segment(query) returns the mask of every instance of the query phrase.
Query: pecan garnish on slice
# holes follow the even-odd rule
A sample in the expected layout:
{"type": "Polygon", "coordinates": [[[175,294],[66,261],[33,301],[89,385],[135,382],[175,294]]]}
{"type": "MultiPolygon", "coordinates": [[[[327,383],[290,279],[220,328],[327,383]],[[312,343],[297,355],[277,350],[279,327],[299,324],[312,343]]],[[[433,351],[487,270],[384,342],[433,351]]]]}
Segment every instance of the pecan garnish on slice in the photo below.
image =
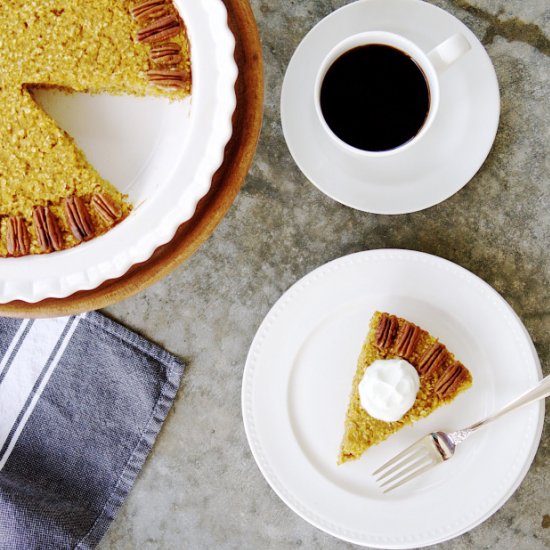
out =
{"type": "Polygon", "coordinates": [[[180,46],[178,44],[171,42],[166,43],[151,47],[150,56],[154,64],[165,66],[178,65],[183,59],[180,46]]]}
{"type": "Polygon", "coordinates": [[[154,69],[147,72],[148,79],[155,85],[160,87],[177,88],[185,88],[189,81],[189,74],[186,70],[180,69],[154,69]]]}
{"type": "Polygon", "coordinates": [[[434,372],[444,365],[449,355],[449,354],[445,346],[439,342],[435,342],[431,347],[426,350],[420,359],[417,368],[418,372],[422,375],[428,375],[434,372]]]}
{"type": "Polygon", "coordinates": [[[81,198],[75,195],[67,197],[64,201],[64,205],[67,221],[72,233],[78,242],[91,238],[94,234],[94,227],[89,213],[81,198]]]}
{"type": "Polygon", "coordinates": [[[122,215],[122,210],[111,197],[104,193],[95,193],[91,200],[91,205],[100,217],[108,224],[114,224],[122,215]]]}
{"type": "Polygon", "coordinates": [[[396,317],[392,315],[388,315],[387,313],[383,313],[379,320],[375,335],[375,346],[382,350],[388,350],[392,345],[397,333],[398,325],[398,321],[396,317]]]}
{"type": "Polygon", "coordinates": [[[169,38],[171,38],[179,34],[181,29],[181,24],[178,15],[170,14],[154,21],[145,27],[139,30],[137,36],[138,42],[147,43],[161,42],[169,38]]]}
{"type": "Polygon", "coordinates": [[[468,377],[468,371],[460,362],[456,361],[455,363],[447,368],[437,382],[435,386],[435,392],[441,399],[445,399],[449,397],[452,397],[462,384],[462,383],[466,381],[468,377]]]}
{"type": "Polygon", "coordinates": [[[58,251],[63,248],[63,239],[62,234],[56,219],[47,206],[35,206],[33,213],[33,219],[36,235],[40,246],[44,252],[58,251]]]}
{"type": "Polygon", "coordinates": [[[21,256],[29,254],[30,251],[31,239],[25,222],[22,216],[12,216],[8,218],[7,225],[6,241],[8,253],[13,256],[21,256]]]}
{"type": "Polygon", "coordinates": [[[402,328],[398,336],[396,344],[396,351],[398,355],[406,359],[409,359],[413,353],[422,331],[418,326],[407,322],[402,328]]]}
{"type": "Polygon", "coordinates": [[[139,4],[131,9],[131,14],[138,23],[142,23],[150,19],[159,18],[170,14],[171,12],[170,5],[164,0],[147,0],[139,4]]]}

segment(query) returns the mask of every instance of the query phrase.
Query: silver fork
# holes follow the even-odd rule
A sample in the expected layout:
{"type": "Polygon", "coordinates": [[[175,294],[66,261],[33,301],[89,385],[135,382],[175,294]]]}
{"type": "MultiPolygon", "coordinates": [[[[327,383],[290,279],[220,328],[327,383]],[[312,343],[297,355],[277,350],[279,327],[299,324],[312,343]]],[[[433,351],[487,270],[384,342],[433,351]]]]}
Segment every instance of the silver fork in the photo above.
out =
{"type": "Polygon", "coordinates": [[[481,427],[514,410],[550,395],[550,375],[544,378],[533,388],[520,396],[494,414],[463,429],[448,433],[440,431],[430,433],[410,446],[376,470],[373,474],[384,493],[391,491],[413,479],[435,466],[449,459],[454,455],[456,447],[481,427]]]}

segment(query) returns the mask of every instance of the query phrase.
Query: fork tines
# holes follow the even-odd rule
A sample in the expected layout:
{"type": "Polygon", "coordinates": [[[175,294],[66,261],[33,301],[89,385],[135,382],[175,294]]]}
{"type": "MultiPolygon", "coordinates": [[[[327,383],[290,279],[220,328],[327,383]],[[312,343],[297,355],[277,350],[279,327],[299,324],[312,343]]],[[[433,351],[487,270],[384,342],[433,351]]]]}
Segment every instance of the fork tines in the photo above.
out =
{"type": "Polygon", "coordinates": [[[420,475],[442,461],[441,457],[434,449],[430,434],[407,448],[390,460],[384,464],[373,473],[379,486],[384,489],[383,493],[387,493],[420,475]]]}

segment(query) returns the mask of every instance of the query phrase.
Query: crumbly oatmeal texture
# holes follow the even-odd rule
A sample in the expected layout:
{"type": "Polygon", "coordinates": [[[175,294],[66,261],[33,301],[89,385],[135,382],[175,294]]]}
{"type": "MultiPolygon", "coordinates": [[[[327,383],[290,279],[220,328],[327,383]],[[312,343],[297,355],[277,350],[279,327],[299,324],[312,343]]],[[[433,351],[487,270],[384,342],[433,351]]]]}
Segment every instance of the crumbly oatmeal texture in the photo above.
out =
{"type": "Polygon", "coordinates": [[[404,319],[385,313],[375,312],[371,320],[369,332],[359,357],[356,373],[353,380],[350,401],[345,421],[345,431],[338,460],[339,464],[358,458],[370,447],[383,441],[403,427],[430,415],[436,409],[451,402],[458,394],[471,386],[472,380],[470,372],[434,337],[419,327],[404,319]],[[373,418],[361,407],[358,386],[362,379],[365,371],[376,359],[404,358],[415,367],[420,377],[420,387],[414,406],[397,422],[386,422],[373,418]]]}
{"type": "Polygon", "coordinates": [[[5,0],[0,3],[0,180],[0,257],[50,252],[73,246],[105,232],[129,214],[131,207],[124,196],[98,174],[72,139],[35,103],[32,93],[35,88],[53,88],[80,92],[161,96],[180,100],[191,93],[190,53],[184,25],[170,0],[5,0]]]}

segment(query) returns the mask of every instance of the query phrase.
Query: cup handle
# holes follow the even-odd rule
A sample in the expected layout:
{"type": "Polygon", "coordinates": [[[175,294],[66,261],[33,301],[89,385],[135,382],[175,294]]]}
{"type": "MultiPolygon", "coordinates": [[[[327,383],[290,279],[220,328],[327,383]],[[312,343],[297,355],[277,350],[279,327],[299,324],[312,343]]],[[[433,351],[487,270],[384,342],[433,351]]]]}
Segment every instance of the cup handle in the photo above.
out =
{"type": "Polygon", "coordinates": [[[430,51],[427,55],[437,71],[442,72],[463,56],[467,52],[471,49],[471,46],[467,39],[461,34],[457,33],[444,41],[439,45],[430,51]]]}

